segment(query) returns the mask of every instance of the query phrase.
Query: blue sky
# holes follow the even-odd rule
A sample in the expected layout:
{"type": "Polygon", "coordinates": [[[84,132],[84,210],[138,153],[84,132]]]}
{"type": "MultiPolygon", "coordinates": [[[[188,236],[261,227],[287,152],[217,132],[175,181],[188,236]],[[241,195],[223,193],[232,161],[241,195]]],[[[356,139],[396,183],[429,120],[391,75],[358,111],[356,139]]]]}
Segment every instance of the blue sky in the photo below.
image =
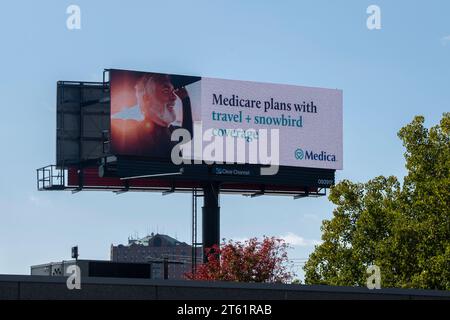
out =
{"type": "MultiPolygon", "coordinates": [[[[72,194],[68,192],[36,192],[35,169],[55,162],[55,118],[56,84],[58,80],[101,80],[103,68],[112,68],[141,70],[342,89],[344,96],[344,170],[337,172],[337,180],[346,179],[363,182],[378,175],[394,175],[402,177],[405,173],[402,145],[395,133],[416,115],[424,115],[428,126],[437,124],[443,112],[450,110],[450,1],[381,1],[377,0],[331,1],[83,1],[17,1],[2,1],[0,13],[0,95],[1,99],[0,138],[2,144],[0,190],[0,273],[29,274],[29,265],[70,258],[70,246],[79,244],[80,258],[109,259],[110,244],[125,243],[129,235],[137,233],[142,236],[151,231],[164,232],[186,242],[190,242],[190,196],[135,193],[117,195],[97,192],[72,194]],[[369,31],[366,26],[366,8],[372,4],[380,5],[382,29],[369,31]],[[66,9],[72,3],[81,7],[81,30],[68,30],[66,9]]],[[[306,258],[321,235],[321,221],[332,216],[333,207],[326,198],[294,200],[290,198],[262,197],[250,199],[239,196],[222,196],[221,201],[221,237],[237,239],[266,235],[287,236],[296,244],[290,254],[290,258],[306,258]]]]}

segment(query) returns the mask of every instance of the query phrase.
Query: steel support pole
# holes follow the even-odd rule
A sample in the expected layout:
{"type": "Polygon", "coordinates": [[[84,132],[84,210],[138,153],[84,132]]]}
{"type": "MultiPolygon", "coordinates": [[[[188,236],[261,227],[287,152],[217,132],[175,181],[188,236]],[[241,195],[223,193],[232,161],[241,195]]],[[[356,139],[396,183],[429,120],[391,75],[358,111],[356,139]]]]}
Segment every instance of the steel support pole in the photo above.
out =
{"type": "Polygon", "coordinates": [[[208,252],[205,252],[205,249],[211,248],[215,245],[220,245],[220,215],[219,198],[220,188],[218,183],[214,182],[209,182],[203,186],[204,201],[202,209],[202,236],[203,240],[202,242],[204,250],[203,255],[203,261],[207,263],[208,252]]]}

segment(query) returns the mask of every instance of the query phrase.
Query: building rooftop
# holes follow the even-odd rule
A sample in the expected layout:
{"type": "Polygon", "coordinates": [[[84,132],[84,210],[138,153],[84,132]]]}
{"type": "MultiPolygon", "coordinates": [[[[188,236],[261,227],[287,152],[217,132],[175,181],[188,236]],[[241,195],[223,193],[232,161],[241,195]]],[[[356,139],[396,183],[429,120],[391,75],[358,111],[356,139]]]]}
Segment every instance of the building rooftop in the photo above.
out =
{"type": "Polygon", "coordinates": [[[142,238],[135,239],[131,238],[128,239],[128,246],[137,245],[149,246],[154,247],[168,247],[183,246],[187,246],[188,244],[184,242],[179,241],[176,239],[164,234],[161,234],[157,233],[158,234],[151,233],[151,234],[146,236],[142,238]]]}

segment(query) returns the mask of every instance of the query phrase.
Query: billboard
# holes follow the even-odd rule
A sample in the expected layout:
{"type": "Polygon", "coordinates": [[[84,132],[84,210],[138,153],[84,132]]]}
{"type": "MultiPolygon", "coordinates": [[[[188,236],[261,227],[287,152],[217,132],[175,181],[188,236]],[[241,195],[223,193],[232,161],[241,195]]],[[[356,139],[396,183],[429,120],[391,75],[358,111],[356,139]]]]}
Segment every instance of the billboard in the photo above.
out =
{"type": "Polygon", "coordinates": [[[57,96],[56,139],[56,165],[61,166],[91,162],[95,162],[108,153],[107,143],[110,127],[110,115],[109,92],[103,83],[65,81],[59,81],[57,84],[57,96]]]}
{"type": "Polygon", "coordinates": [[[342,90],[209,78],[118,70],[110,70],[111,120],[110,152],[115,155],[141,157],[151,160],[189,163],[197,161],[217,164],[226,163],[249,164],[259,165],[266,164],[294,167],[328,169],[335,170],[343,168],[342,117],[342,90]],[[179,159],[174,159],[174,155],[180,155],[179,159]]]}

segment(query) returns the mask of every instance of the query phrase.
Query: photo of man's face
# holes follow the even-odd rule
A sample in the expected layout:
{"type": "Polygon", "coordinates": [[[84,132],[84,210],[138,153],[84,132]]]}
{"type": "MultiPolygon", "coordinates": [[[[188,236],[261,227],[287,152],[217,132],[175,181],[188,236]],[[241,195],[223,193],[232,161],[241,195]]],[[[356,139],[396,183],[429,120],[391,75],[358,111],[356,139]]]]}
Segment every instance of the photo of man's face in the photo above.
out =
{"type": "MultiPolygon", "coordinates": [[[[192,128],[193,124],[191,100],[186,86],[196,83],[202,79],[198,77],[152,73],[147,73],[119,70],[115,70],[110,73],[111,101],[111,151],[117,154],[123,155],[140,156],[160,158],[170,158],[172,148],[174,143],[171,139],[172,132],[178,128],[182,128],[193,134],[192,128]]],[[[194,96],[195,106],[199,106],[200,92],[200,86],[197,85],[189,89],[194,96]]]]}
{"type": "Polygon", "coordinates": [[[168,107],[173,107],[175,104],[176,99],[176,95],[174,93],[174,88],[171,82],[167,79],[166,80],[155,82],[154,87],[154,98],[159,102],[166,105],[168,107]]]}
{"type": "MultiPolygon", "coordinates": [[[[174,92],[174,88],[168,76],[155,75],[144,79],[142,94],[142,99],[137,99],[141,101],[140,107],[146,119],[153,122],[157,125],[166,127],[176,120],[176,116],[174,108],[177,98],[174,92]]],[[[137,95],[141,94],[140,93],[138,88],[137,95]]]]}

